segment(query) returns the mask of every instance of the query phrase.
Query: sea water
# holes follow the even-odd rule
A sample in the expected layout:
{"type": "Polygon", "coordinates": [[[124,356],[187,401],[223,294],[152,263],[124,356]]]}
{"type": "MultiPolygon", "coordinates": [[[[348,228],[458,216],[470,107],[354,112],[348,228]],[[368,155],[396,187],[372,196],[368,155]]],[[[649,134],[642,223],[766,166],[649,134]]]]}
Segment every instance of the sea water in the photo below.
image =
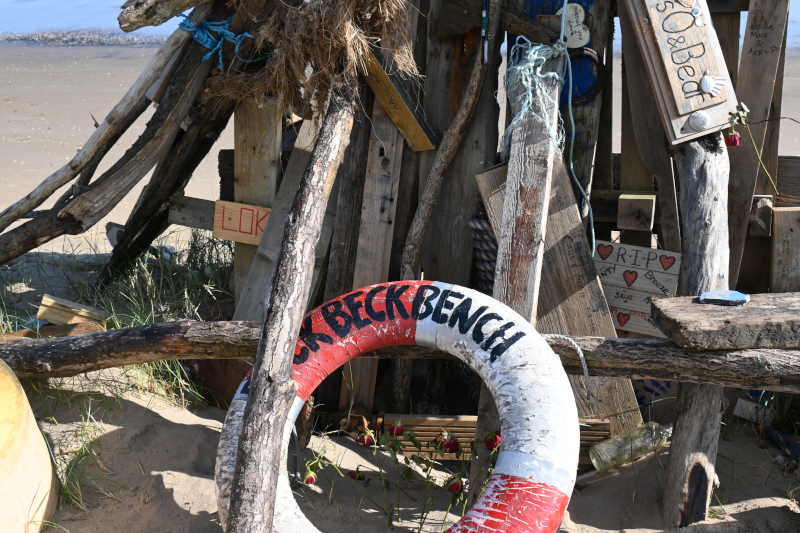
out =
{"type": "MultiPolygon", "coordinates": [[[[126,0],[0,0],[0,11],[3,15],[0,19],[0,33],[11,33],[22,34],[42,32],[85,30],[119,31],[117,18],[121,12],[120,7],[126,0]]],[[[147,27],[131,32],[133,35],[146,36],[154,35],[167,36],[176,29],[180,20],[174,18],[157,27],[147,27]]]]}

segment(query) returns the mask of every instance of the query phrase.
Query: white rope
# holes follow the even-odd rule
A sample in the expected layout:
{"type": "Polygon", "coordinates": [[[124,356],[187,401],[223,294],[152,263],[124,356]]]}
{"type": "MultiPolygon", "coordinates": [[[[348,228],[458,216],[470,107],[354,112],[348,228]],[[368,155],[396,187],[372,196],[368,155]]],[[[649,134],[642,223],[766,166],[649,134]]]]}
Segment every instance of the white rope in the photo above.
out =
{"type": "Polygon", "coordinates": [[[592,394],[590,383],[590,378],[588,370],[588,366],[586,362],[585,357],[579,345],[572,338],[558,334],[541,334],[543,338],[561,340],[569,343],[576,351],[580,359],[584,373],[587,396],[596,416],[597,414],[596,404],[597,398],[592,394]]]}

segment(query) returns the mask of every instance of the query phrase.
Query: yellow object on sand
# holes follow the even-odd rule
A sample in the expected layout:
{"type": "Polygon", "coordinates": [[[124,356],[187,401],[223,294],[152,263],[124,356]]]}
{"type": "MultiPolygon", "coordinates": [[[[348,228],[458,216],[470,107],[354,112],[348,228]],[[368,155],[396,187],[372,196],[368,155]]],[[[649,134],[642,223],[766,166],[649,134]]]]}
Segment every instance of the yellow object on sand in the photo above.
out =
{"type": "Polygon", "coordinates": [[[24,391],[15,375],[4,362],[0,359],[0,531],[4,533],[36,533],[41,531],[43,522],[51,518],[55,510],[58,497],[58,485],[46,443],[38,427],[24,391]]]}

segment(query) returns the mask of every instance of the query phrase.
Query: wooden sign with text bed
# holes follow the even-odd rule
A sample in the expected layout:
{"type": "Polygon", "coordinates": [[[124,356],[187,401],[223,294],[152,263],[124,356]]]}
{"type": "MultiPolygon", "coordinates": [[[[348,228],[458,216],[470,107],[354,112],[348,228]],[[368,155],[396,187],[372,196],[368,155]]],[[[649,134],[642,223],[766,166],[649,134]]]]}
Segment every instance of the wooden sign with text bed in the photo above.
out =
{"type": "Polygon", "coordinates": [[[215,238],[230,240],[241,243],[258,245],[262,238],[271,209],[252,205],[223,201],[216,201],[215,208],[213,234],[215,238]]]}
{"type": "Polygon", "coordinates": [[[367,58],[367,71],[366,80],[383,106],[389,116],[399,131],[406,140],[413,151],[425,151],[435,149],[438,143],[437,137],[425,120],[421,102],[414,102],[404,87],[405,80],[397,74],[397,69],[390,57],[383,55],[377,47],[370,47],[371,54],[367,58]]]}
{"type": "Polygon", "coordinates": [[[665,337],[650,316],[651,304],[653,299],[675,296],[681,261],[681,254],[659,250],[606,241],[597,241],[595,254],[593,258],[616,329],[661,337],[665,337]]]}
{"type": "Polygon", "coordinates": [[[729,125],[731,114],[736,112],[736,98],[717,36],[711,22],[710,12],[706,0],[625,0],[658,104],[662,120],[673,145],[719,130],[729,125]]]}

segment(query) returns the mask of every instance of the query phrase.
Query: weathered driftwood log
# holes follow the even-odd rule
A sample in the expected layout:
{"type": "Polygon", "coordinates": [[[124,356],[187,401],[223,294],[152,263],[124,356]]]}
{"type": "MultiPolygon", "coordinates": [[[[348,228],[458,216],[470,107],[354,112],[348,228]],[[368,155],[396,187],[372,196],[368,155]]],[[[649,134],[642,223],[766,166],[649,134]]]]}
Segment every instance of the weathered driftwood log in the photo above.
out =
{"type": "MultiPolygon", "coordinates": [[[[261,324],[254,322],[202,322],[181,321],[66,337],[40,338],[13,338],[0,343],[0,357],[21,378],[67,377],[107,368],[172,359],[209,359],[254,357],[258,342],[261,324]]],[[[584,353],[591,375],[659,379],[796,393],[800,391],[800,349],[754,349],[699,352],[684,349],[667,340],[655,339],[620,339],[597,337],[573,337],[584,353]]],[[[446,353],[418,346],[396,346],[369,353],[371,357],[394,359],[429,358],[450,358],[446,353]]],[[[583,373],[578,354],[568,342],[550,339],[549,342],[569,374],[579,375],[583,373]]]]}
{"type": "MultiPolygon", "coordinates": [[[[66,165],[48,177],[29,194],[0,213],[0,231],[4,230],[11,224],[39,206],[57,190],[75,178],[85,167],[91,163],[106,144],[124,125],[129,125],[128,116],[135,112],[146,92],[156,80],[171,57],[191,40],[191,34],[179,28],[170,36],[120,102],[116,105],[90,137],[75,157],[66,165]]],[[[191,15],[192,20],[198,23],[207,15],[211,8],[210,2],[194,10],[191,15]]],[[[0,264],[6,261],[0,258],[0,264]]]]}
{"type": "Polygon", "coordinates": [[[205,0],[129,0],[121,6],[123,10],[118,17],[119,27],[125,32],[130,32],[146,26],[157,26],[192,7],[201,4],[205,0]]]}
{"type": "Polygon", "coordinates": [[[332,96],[308,165],[287,222],[280,254],[265,298],[267,310],[259,341],[247,404],[245,408],[232,489],[227,533],[271,533],[279,471],[282,438],[290,406],[295,397],[297,387],[291,377],[293,355],[302,317],[307,305],[316,249],[327,202],[337,171],[348,143],[354,115],[354,101],[348,96],[337,91],[332,96]]]}
{"type": "MultiPolygon", "coordinates": [[[[728,220],[728,182],[730,166],[722,134],[718,132],[675,147],[673,155],[680,180],[680,195],[683,239],[682,282],[682,295],[698,295],[710,290],[728,289],[729,263],[728,220]]],[[[678,396],[675,428],[672,440],[663,503],[664,522],[667,528],[688,526],[692,523],[705,520],[712,491],[723,407],[722,386],[682,384],[678,396]]]]}
{"type": "Polygon", "coordinates": [[[188,131],[178,136],[168,154],[159,162],[145,190],[141,201],[130,216],[122,237],[114,248],[112,256],[100,277],[100,283],[105,284],[128,263],[147,250],[153,241],[169,227],[168,215],[170,199],[177,195],[181,194],[196,168],[202,161],[225,128],[237,103],[226,98],[212,97],[200,110],[199,114],[189,127],[188,131]]]}
{"type": "Polygon", "coordinates": [[[696,297],[668,298],[653,300],[652,315],[663,332],[678,345],[695,350],[715,350],[735,347],[746,348],[800,348],[800,293],[751,294],[750,302],[743,306],[701,305],[696,297]]]}

